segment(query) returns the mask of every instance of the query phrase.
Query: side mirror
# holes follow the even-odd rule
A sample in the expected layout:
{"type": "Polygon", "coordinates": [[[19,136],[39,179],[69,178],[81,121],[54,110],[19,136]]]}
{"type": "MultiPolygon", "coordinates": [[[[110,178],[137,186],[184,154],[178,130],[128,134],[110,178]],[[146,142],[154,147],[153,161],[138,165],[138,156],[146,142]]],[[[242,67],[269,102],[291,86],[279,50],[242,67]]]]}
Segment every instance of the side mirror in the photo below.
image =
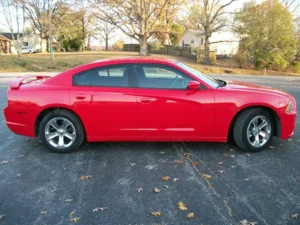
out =
{"type": "Polygon", "coordinates": [[[188,89],[191,90],[196,90],[200,88],[200,82],[196,81],[189,81],[188,85],[188,89]]]}

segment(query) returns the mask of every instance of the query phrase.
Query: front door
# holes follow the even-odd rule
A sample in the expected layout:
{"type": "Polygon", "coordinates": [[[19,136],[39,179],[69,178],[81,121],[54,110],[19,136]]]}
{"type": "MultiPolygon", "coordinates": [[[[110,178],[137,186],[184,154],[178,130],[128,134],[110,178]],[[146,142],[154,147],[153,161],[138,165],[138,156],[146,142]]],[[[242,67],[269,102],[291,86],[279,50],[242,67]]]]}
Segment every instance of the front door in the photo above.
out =
{"type": "Polygon", "coordinates": [[[135,139],[137,135],[137,105],[135,93],[135,89],[131,87],[129,77],[133,75],[129,71],[128,66],[124,65],[120,65],[116,66],[102,67],[83,72],[77,75],[73,80],[73,86],[70,91],[70,98],[73,109],[81,118],[85,127],[89,142],[90,141],[113,140],[122,140],[135,139]]]}
{"type": "Polygon", "coordinates": [[[140,139],[151,140],[197,140],[206,139],[212,136],[214,115],[214,99],[212,93],[209,89],[190,90],[186,89],[191,78],[171,67],[159,65],[147,65],[135,64],[134,68],[139,86],[136,90],[138,109],[138,135],[140,139]]]}

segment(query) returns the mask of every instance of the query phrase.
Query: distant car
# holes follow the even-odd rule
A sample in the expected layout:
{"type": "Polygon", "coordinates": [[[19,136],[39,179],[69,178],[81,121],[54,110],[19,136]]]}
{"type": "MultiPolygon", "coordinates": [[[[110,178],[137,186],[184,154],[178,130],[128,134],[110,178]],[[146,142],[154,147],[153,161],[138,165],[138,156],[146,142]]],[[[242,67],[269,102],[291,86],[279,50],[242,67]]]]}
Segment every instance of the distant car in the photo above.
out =
{"type": "Polygon", "coordinates": [[[269,145],[274,135],[284,140],[292,136],[295,128],[296,118],[296,101],[292,96],[282,91],[267,87],[239,82],[228,82],[211,78],[177,61],[171,61],[142,57],[103,60],[80,66],[61,73],[53,77],[41,76],[29,76],[15,79],[10,82],[7,94],[8,105],[4,110],[7,126],[16,134],[32,137],[40,137],[46,146],[56,152],[70,152],[78,148],[85,139],[89,142],[102,141],[189,141],[226,142],[231,135],[239,148],[251,152],[257,152],[269,145]]]}
{"type": "Polygon", "coordinates": [[[34,51],[32,48],[25,46],[21,48],[23,49],[21,50],[22,54],[26,54],[29,53],[27,54],[35,53],[35,49],[34,51]]]}

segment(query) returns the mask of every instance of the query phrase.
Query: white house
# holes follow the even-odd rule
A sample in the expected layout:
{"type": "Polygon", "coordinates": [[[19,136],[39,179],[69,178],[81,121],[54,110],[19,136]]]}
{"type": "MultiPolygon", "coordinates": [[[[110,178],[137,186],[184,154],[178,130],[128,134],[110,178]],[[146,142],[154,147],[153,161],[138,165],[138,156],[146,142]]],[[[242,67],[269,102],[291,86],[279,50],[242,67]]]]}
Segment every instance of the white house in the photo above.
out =
{"type": "MultiPolygon", "coordinates": [[[[218,32],[214,32],[210,38],[211,46],[210,44],[211,51],[215,51],[217,55],[222,54],[232,55],[236,53],[238,49],[238,45],[239,45],[238,39],[232,32],[224,31],[220,31],[218,32]],[[214,42],[218,42],[219,43],[212,43],[214,42]]],[[[204,31],[202,30],[195,30],[187,29],[182,36],[180,40],[178,45],[181,46],[189,46],[193,48],[199,47],[203,47],[204,49],[205,40],[204,31]]]]}

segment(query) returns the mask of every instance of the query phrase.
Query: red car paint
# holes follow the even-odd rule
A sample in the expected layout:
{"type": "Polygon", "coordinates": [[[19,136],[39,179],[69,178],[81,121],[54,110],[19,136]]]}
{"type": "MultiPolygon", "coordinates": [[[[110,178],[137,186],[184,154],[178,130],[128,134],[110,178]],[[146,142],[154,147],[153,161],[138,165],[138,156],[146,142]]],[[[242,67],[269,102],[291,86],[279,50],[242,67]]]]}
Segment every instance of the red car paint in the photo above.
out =
{"type": "Polygon", "coordinates": [[[149,58],[136,57],[134,58],[125,58],[104,60],[73,68],[53,77],[35,76],[18,79],[12,81],[8,90],[8,105],[4,110],[7,126],[16,134],[32,137],[36,137],[39,117],[45,110],[53,108],[64,108],[72,111],[78,115],[85,129],[86,136],[88,141],[201,141],[226,142],[229,135],[230,128],[235,118],[241,110],[251,107],[264,107],[273,112],[274,116],[278,120],[277,133],[283,140],[292,136],[295,128],[296,120],[296,103],[294,98],[285,92],[271,88],[238,82],[228,82],[225,87],[214,88],[187,71],[178,66],[175,61],[171,61],[149,58]],[[136,87],[107,87],[85,86],[72,86],[72,77],[76,74],[89,69],[110,65],[125,64],[140,64],[138,63],[163,65],[174,68],[184,73],[194,80],[199,82],[207,88],[196,90],[189,90],[155,89],[136,87]],[[294,106],[291,112],[286,113],[286,107],[291,100],[294,106]]]}

